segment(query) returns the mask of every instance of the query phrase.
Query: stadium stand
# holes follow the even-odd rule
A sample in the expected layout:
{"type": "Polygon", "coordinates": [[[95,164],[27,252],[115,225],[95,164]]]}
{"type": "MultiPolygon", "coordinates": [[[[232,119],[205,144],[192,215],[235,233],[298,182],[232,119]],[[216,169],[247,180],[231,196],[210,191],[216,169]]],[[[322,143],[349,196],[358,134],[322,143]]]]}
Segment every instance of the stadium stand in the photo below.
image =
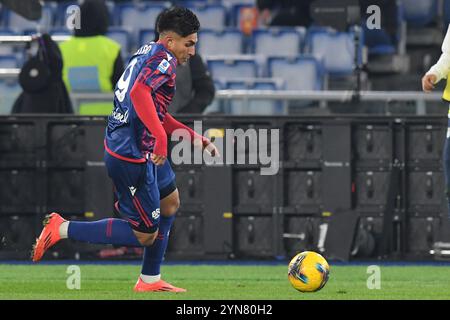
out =
{"type": "MultiPolygon", "coordinates": [[[[310,70],[305,73],[309,78],[282,88],[314,88],[314,90],[333,89],[354,89],[355,52],[352,31],[338,32],[316,27],[284,27],[280,28],[260,26],[250,35],[244,35],[240,29],[240,15],[243,8],[255,8],[255,0],[205,1],[172,1],[177,4],[187,6],[197,13],[202,25],[197,48],[212,69],[212,74],[216,81],[223,81],[226,77],[243,76],[253,78],[269,77],[274,70],[269,66],[276,61],[282,65],[289,65],[294,61],[308,61],[310,70]],[[236,65],[230,62],[236,55],[246,61],[236,65]],[[341,81],[342,77],[349,76],[349,80],[341,81]],[[223,61],[219,62],[218,56],[222,56],[223,61]],[[308,82],[316,85],[307,86],[308,82]],[[319,72],[311,71],[320,68],[319,72]]],[[[372,82],[394,87],[398,85],[397,80],[388,85],[389,81],[393,74],[413,79],[416,72],[422,72],[430,58],[412,46],[432,45],[434,54],[438,54],[441,40],[450,20],[450,0],[426,0],[422,1],[402,0],[396,2],[397,8],[396,33],[383,29],[368,29],[364,21],[358,51],[358,61],[367,73],[364,78],[369,89],[372,82]]],[[[168,1],[106,1],[110,15],[110,29],[108,36],[119,42],[123,48],[123,57],[127,60],[139,46],[154,40],[154,23],[158,13],[172,4],[168,1]]],[[[43,17],[39,22],[26,21],[4,7],[0,14],[0,35],[29,35],[48,30],[50,34],[59,36],[69,35],[71,31],[66,28],[67,8],[72,5],[76,5],[77,1],[47,1],[44,6],[43,17]]],[[[0,48],[0,55],[16,55],[17,66],[20,67],[24,57],[23,46],[2,44],[0,48]]],[[[226,78],[222,89],[228,89],[226,78]]],[[[296,78],[295,73],[285,70],[290,74],[296,78]]],[[[254,90],[253,86],[246,86],[250,90],[254,90]]]]}

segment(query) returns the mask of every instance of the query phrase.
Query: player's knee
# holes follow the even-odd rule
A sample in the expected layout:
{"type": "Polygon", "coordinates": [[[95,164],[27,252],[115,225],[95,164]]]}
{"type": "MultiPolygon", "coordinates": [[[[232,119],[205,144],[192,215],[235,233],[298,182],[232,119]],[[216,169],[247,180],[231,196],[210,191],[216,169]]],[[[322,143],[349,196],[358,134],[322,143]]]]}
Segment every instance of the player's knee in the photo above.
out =
{"type": "Polygon", "coordinates": [[[154,242],[158,233],[159,232],[155,232],[150,234],[144,233],[142,233],[136,234],[136,236],[141,245],[145,247],[151,246],[154,242]]]}
{"type": "Polygon", "coordinates": [[[173,197],[161,207],[161,214],[164,216],[171,216],[175,214],[178,210],[180,206],[180,201],[179,197],[173,197]]]}

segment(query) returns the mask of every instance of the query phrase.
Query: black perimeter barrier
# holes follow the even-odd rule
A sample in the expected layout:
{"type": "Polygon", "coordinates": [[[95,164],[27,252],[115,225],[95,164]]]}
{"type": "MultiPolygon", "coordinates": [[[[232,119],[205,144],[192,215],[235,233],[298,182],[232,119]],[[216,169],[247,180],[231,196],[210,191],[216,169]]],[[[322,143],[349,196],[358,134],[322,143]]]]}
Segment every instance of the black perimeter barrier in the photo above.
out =
{"type": "MultiPolygon", "coordinates": [[[[450,240],[442,159],[442,153],[447,130],[447,119],[443,117],[375,117],[346,115],[342,116],[237,117],[233,116],[178,116],[179,120],[193,127],[194,120],[202,120],[202,128],[216,143],[231,146],[222,150],[222,159],[233,158],[235,164],[240,154],[247,156],[246,164],[209,165],[193,164],[173,165],[181,198],[181,206],[171,232],[167,259],[288,259],[298,252],[308,250],[321,251],[327,258],[345,261],[378,259],[405,260],[434,258],[430,252],[436,242],[450,240]],[[261,175],[261,169],[270,166],[256,153],[267,148],[269,158],[276,151],[273,147],[279,148],[279,160],[273,157],[271,165],[280,167],[275,175],[261,175]],[[240,129],[246,139],[228,138],[227,129],[240,129]],[[279,130],[279,144],[269,145],[276,132],[271,130],[279,130]],[[248,161],[252,156],[258,159],[257,163],[248,161]]],[[[105,117],[24,115],[0,117],[0,259],[28,259],[32,244],[42,227],[42,218],[51,211],[60,212],[65,218],[87,221],[113,217],[113,187],[103,164],[105,117]]],[[[106,247],[62,240],[46,255],[47,259],[100,259],[105,256],[98,253],[106,247]]]]}

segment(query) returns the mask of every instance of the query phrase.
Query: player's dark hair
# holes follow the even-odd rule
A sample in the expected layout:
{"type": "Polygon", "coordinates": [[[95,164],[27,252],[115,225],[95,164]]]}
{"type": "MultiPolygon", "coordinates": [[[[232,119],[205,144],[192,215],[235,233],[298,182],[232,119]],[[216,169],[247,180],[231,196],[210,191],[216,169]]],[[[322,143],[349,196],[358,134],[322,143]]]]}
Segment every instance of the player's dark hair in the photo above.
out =
{"type": "Polygon", "coordinates": [[[160,34],[164,32],[171,31],[175,32],[182,37],[185,37],[189,35],[197,32],[200,28],[200,23],[196,15],[190,10],[186,8],[176,6],[165,10],[160,13],[157,19],[156,24],[157,26],[156,31],[160,34]]]}

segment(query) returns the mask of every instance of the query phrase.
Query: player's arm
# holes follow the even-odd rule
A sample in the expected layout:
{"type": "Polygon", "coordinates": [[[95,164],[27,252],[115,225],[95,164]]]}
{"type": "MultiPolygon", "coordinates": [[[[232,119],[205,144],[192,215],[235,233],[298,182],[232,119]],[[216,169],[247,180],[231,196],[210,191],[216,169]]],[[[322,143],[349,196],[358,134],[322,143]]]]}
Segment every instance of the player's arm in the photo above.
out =
{"type": "Polygon", "coordinates": [[[437,63],[431,67],[429,71],[426,73],[422,79],[422,83],[423,91],[429,92],[434,89],[434,85],[442,79],[446,78],[450,72],[450,25],[445,36],[442,46],[442,53],[437,63]]]}
{"type": "Polygon", "coordinates": [[[164,120],[163,126],[166,133],[170,135],[177,129],[183,129],[187,131],[194,145],[199,146],[206,149],[212,156],[219,156],[220,154],[218,150],[214,144],[207,138],[197,133],[193,130],[187,126],[178,121],[174,118],[168,113],[166,113],[164,120]]]}
{"type": "Polygon", "coordinates": [[[156,140],[153,152],[151,155],[151,160],[157,165],[162,165],[167,157],[167,136],[158,116],[154,102],[151,93],[151,88],[145,84],[138,81],[136,81],[133,86],[130,93],[131,99],[136,112],[139,118],[148,130],[149,130],[156,140]]]}

